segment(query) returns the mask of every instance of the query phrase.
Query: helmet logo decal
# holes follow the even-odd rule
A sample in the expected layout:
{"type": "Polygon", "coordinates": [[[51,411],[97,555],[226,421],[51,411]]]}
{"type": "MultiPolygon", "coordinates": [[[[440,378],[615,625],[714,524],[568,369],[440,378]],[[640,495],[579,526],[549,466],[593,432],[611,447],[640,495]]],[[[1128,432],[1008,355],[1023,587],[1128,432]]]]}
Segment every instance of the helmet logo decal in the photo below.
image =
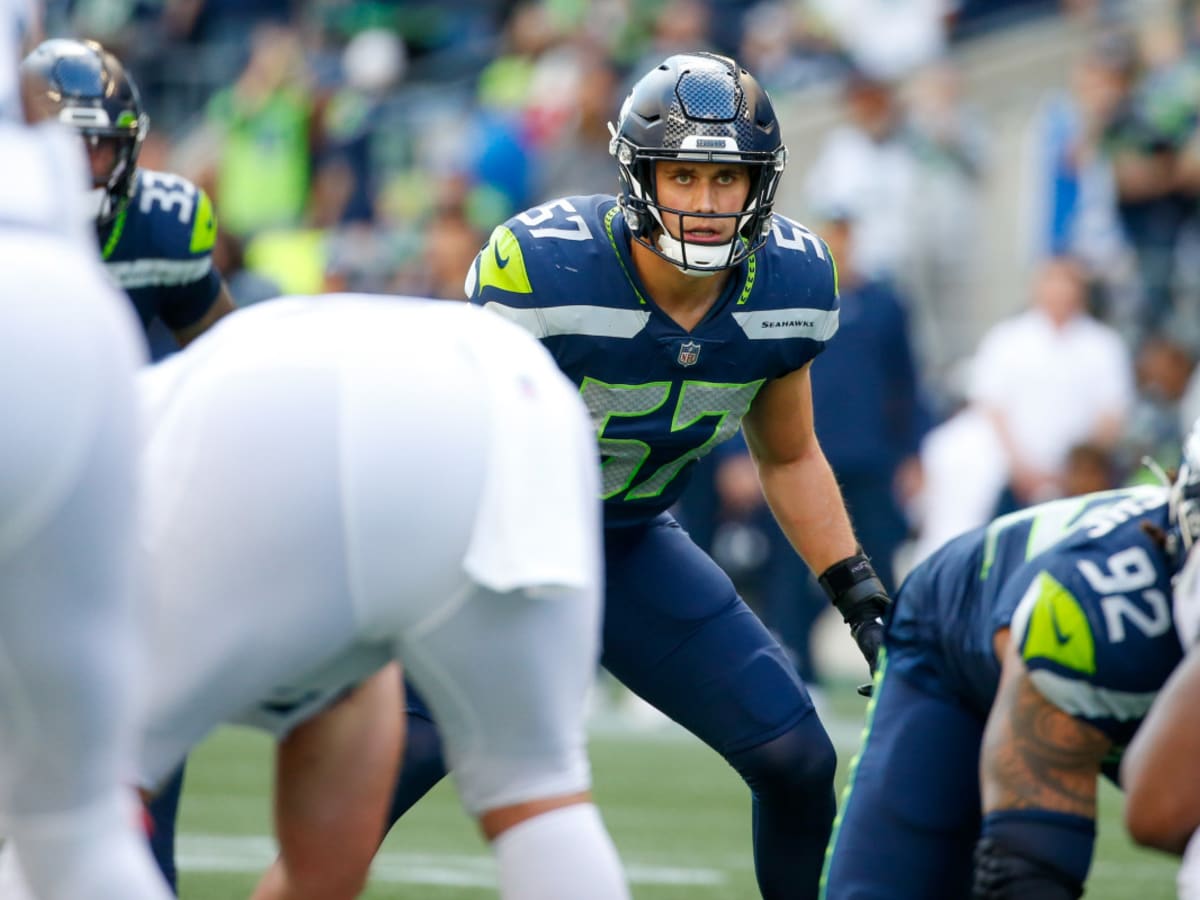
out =
{"type": "MultiPolygon", "coordinates": [[[[739,149],[736,139],[731,136],[711,136],[689,135],[683,138],[680,143],[680,150],[717,151],[727,151],[733,154],[737,154],[739,149]]],[[[732,157],[730,161],[741,162],[736,157],[732,157]]]]}

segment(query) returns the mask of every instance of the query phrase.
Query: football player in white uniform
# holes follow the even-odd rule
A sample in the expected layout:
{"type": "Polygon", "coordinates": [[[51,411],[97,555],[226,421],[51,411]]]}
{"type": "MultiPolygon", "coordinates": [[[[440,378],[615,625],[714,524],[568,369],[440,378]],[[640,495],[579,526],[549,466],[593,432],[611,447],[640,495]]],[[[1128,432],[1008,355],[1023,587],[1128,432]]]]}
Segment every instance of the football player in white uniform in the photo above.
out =
{"type": "Polygon", "coordinates": [[[438,715],[463,802],[495,849],[502,897],[524,900],[607,900],[629,896],[614,847],[590,798],[584,727],[585,701],[597,663],[600,612],[598,467],[587,415],[576,392],[538,343],[516,326],[466,305],[408,299],[331,296],[273,301],[232,314],[178,355],[143,374],[145,512],[140,526],[151,604],[148,636],[153,670],[139,776],[146,787],[161,779],[220,721],[261,725],[278,735],[276,814],[280,853],[255,898],[354,897],[361,891],[382,834],[402,738],[401,679],[381,667],[398,658],[438,715]]]}
{"type": "Polygon", "coordinates": [[[126,300],[108,287],[80,200],[86,190],[84,158],[76,140],[50,127],[30,128],[16,114],[14,48],[20,11],[0,2],[0,191],[0,419],[4,436],[0,440],[0,830],[21,855],[27,882],[40,900],[165,900],[171,895],[149,856],[134,792],[130,784],[141,645],[135,630],[133,567],[137,435],[134,372],[146,351],[126,300]]]}

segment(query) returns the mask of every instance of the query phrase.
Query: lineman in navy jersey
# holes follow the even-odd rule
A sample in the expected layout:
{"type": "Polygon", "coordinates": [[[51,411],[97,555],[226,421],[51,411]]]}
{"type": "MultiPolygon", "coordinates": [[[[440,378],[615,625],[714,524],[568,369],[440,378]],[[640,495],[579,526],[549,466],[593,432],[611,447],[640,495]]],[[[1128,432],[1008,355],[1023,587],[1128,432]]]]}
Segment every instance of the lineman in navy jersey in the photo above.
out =
{"type": "Polygon", "coordinates": [[[891,900],[945,898],[1060,900],[1080,896],[1093,852],[1097,776],[1111,775],[1156,694],[1183,656],[1171,609],[1172,581],[1184,558],[1178,482],[1172,488],[1149,486],[1064,499],[1021,510],[950,541],[908,575],[890,612],[865,743],[854,765],[823,880],[822,897],[891,900]]]}
{"type": "MultiPolygon", "coordinates": [[[[803,227],[773,213],[773,198],[787,156],[769,99],[750,74],[726,57],[700,53],[672,57],[638,81],[622,109],[610,149],[618,161],[621,195],[565,198],[524,212],[495,230],[466,279],[471,300],[519,323],[540,339],[581,392],[598,435],[606,525],[606,593],[602,662],[623,683],[720,752],[750,785],[754,806],[754,856],[759,889],[765,898],[815,898],[822,856],[834,815],[835,750],[789,660],[722,571],[681,529],[667,510],[681,492],[695,461],[743,426],[771,508],[793,544],[821,579],[872,666],[888,599],[868,560],[860,554],[838,488],[813,432],[809,364],[837,329],[836,269],[825,246],[803,227]]],[[[409,751],[394,814],[418,798],[440,769],[409,751]]],[[[428,723],[411,718],[412,748],[428,723]]]]}
{"type": "Polygon", "coordinates": [[[137,168],[130,197],[113,221],[97,226],[106,271],[126,293],[134,305],[144,329],[149,330],[154,319],[159,318],[183,347],[233,308],[233,302],[211,260],[216,236],[216,218],[208,195],[182,176],[137,168]]]}
{"type": "Polygon", "coordinates": [[[37,119],[55,119],[83,135],[93,170],[93,187],[90,198],[97,222],[97,235],[105,268],[114,282],[128,295],[147,334],[157,318],[182,347],[235,307],[211,259],[216,237],[216,217],[208,196],[184,177],[138,168],[136,159],[149,125],[135,83],[116,57],[93,41],[50,39],[39,44],[21,63],[21,89],[26,106],[37,119]]]}

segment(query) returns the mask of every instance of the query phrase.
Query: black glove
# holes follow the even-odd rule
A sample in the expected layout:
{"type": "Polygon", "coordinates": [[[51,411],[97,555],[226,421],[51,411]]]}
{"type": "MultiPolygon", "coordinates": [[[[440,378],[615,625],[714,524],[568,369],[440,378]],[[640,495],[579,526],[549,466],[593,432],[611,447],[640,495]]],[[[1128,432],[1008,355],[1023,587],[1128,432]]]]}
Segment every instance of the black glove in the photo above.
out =
{"type": "Polygon", "coordinates": [[[860,553],[832,565],[819,577],[818,581],[850,629],[851,633],[874,675],[878,653],[883,639],[883,616],[890,602],[883,584],[875,572],[868,557],[860,553]]]}

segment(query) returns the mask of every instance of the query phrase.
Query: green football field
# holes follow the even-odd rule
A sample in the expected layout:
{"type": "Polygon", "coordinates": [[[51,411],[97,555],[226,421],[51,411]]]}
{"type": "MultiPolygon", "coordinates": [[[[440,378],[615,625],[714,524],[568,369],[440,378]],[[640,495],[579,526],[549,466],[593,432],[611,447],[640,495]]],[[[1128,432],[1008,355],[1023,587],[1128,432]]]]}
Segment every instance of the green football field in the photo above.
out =
{"type": "MultiPolygon", "coordinates": [[[[739,779],[717,755],[672,725],[622,726],[618,717],[599,717],[591,741],[596,797],[628,871],[635,898],[650,900],[756,900],[749,842],[749,798],[739,779]]],[[[192,756],[182,807],[179,846],[182,900],[225,900],[248,896],[258,874],[273,856],[269,802],[271,745],[265,737],[248,730],[229,728],[216,733],[192,756]]],[[[367,898],[412,898],[416,900],[476,900],[495,895],[494,869],[487,848],[457,804],[453,786],[444,782],[393,830],[376,861],[367,898]]],[[[1086,894],[1092,900],[1173,900],[1173,859],[1132,847],[1120,825],[1120,795],[1105,784],[1097,854],[1086,894]]],[[[831,691],[826,722],[839,747],[843,773],[855,748],[861,723],[861,703],[848,685],[831,691]]]]}

